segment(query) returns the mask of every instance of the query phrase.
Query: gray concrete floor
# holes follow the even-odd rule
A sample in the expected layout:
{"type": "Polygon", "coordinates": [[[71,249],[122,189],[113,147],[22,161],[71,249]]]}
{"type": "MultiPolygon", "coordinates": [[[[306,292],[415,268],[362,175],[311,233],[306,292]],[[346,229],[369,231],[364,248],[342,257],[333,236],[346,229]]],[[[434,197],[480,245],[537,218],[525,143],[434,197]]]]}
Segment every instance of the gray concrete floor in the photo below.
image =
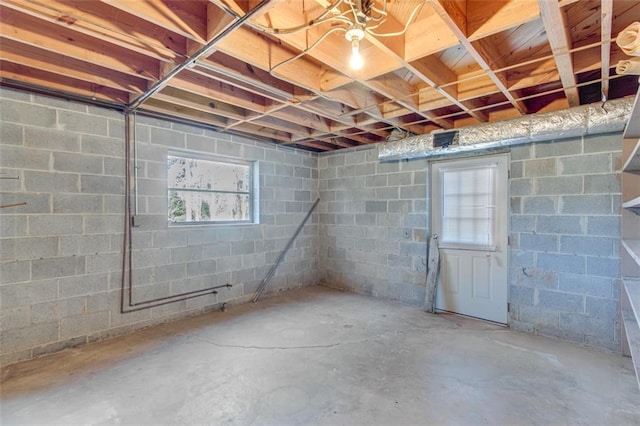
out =
{"type": "Polygon", "coordinates": [[[414,307],[319,287],[312,287],[244,305],[152,328],[105,342],[88,345],[6,368],[2,375],[1,424],[175,424],[302,425],[416,425],[435,424],[472,425],[561,424],[600,425],[640,425],[640,397],[629,358],[560,341],[516,332],[486,323],[453,316],[429,315],[414,307]]]}

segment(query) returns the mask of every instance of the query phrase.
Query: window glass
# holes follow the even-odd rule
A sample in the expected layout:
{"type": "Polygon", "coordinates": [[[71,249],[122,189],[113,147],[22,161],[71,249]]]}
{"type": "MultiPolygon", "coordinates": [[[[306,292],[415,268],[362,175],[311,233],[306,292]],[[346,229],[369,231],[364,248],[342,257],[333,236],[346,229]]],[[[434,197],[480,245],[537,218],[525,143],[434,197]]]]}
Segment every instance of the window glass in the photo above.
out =
{"type": "Polygon", "coordinates": [[[255,197],[253,185],[255,166],[254,162],[203,158],[180,153],[168,155],[167,164],[168,202],[168,219],[171,224],[221,223],[254,222],[254,207],[255,197]]]}
{"type": "Polygon", "coordinates": [[[495,202],[494,190],[495,186],[495,165],[491,165],[477,168],[463,169],[448,169],[441,170],[442,193],[442,242],[468,245],[493,246],[494,242],[493,232],[494,228],[495,202]]]}

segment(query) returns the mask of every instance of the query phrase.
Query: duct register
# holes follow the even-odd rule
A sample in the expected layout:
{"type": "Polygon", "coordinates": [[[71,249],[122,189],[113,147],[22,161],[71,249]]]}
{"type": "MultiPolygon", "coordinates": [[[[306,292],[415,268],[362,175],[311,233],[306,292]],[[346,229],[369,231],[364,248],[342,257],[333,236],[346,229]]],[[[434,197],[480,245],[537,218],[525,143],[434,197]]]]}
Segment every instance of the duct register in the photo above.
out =
{"type": "Polygon", "coordinates": [[[379,148],[378,159],[384,161],[417,158],[437,157],[446,155],[483,150],[489,150],[538,141],[552,140],[622,131],[630,116],[634,99],[630,97],[607,102],[580,106],[559,111],[529,115],[514,119],[465,127],[452,131],[439,132],[411,137],[395,141],[382,143],[379,148]]]}

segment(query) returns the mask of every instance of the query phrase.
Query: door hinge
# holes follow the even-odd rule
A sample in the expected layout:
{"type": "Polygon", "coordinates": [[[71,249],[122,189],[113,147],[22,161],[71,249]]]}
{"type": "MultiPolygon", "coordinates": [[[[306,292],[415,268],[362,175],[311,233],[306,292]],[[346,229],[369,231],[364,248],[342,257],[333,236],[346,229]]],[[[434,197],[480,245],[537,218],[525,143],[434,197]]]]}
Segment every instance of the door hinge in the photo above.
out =
{"type": "Polygon", "coordinates": [[[507,303],[507,312],[510,313],[511,311],[511,307],[510,303],[507,303]]]}

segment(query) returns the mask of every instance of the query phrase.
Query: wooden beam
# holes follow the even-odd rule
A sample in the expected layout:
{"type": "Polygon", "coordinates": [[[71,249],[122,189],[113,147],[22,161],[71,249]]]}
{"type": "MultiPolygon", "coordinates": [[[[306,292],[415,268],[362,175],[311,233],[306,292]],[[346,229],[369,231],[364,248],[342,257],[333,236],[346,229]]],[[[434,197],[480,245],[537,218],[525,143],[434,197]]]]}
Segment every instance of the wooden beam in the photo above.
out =
{"type": "Polygon", "coordinates": [[[492,70],[500,67],[495,63],[490,54],[486,50],[486,46],[481,43],[473,44],[467,36],[466,31],[467,24],[466,17],[455,2],[447,2],[444,0],[434,0],[430,3],[434,9],[449,28],[458,38],[460,42],[470,55],[494,82],[504,95],[522,115],[526,113],[526,109],[522,103],[518,103],[505,84],[506,78],[498,75],[492,70]]]}
{"type": "Polygon", "coordinates": [[[258,96],[254,94],[246,92],[222,82],[214,80],[190,71],[184,71],[169,81],[168,86],[176,88],[199,95],[204,96],[255,112],[261,113],[265,113],[265,107],[264,98],[258,96]]]}
{"type": "Polygon", "coordinates": [[[148,57],[143,56],[126,49],[83,34],[78,34],[74,37],[69,37],[55,25],[4,7],[0,7],[0,23],[2,27],[2,34],[6,38],[55,53],[64,52],[65,56],[84,61],[88,63],[105,67],[127,74],[151,80],[159,78],[159,67],[158,62],[148,57]]]}
{"type": "Polygon", "coordinates": [[[52,80],[57,76],[68,77],[100,86],[109,87],[120,91],[134,93],[142,93],[146,87],[146,80],[117,72],[110,69],[71,58],[65,57],[58,53],[54,53],[49,51],[0,37],[0,44],[3,50],[3,59],[9,62],[52,73],[52,80]]]}
{"type": "Polygon", "coordinates": [[[469,40],[474,41],[521,25],[539,18],[540,11],[536,0],[477,0],[467,2],[467,31],[469,40]]]}
{"type": "Polygon", "coordinates": [[[89,98],[113,101],[114,102],[124,104],[128,99],[129,94],[125,92],[64,76],[54,75],[45,71],[18,64],[0,60],[0,77],[28,83],[32,85],[39,86],[58,91],[80,95],[89,98]]]}
{"type": "Polygon", "coordinates": [[[62,31],[79,32],[111,44],[115,43],[132,51],[163,61],[173,61],[185,57],[185,42],[178,37],[168,37],[157,27],[133,16],[124,14],[114,21],[108,6],[92,2],[90,8],[88,2],[75,0],[66,1],[50,0],[44,3],[30,1],[4,0],[3,5],[14,10],[30,15],[36,18],[59,26],[62,31]]]}
{"type": "Polygon", "coordinates": [[[187,38],[203,43],[206,41],[206,31],[207,27],[206,20],[207,13],[203,4],[194,2],[173,2],[138,0],[99,0],[115,8],[160,26],[168,30],[187,38]]]}
{"type": "Polygon", "coordinates": [[[549,42],[555,58],[555,60],[562,84],[565,89],[565,94],[571,107],[580,105],[580,101],[575,78],[572,57],[569,51],[571,44],[565,17],[558,3],[554,1],[542,0],[538,0],[538,4],[540,9],[542,20],[548,36],[549,42]]]}

